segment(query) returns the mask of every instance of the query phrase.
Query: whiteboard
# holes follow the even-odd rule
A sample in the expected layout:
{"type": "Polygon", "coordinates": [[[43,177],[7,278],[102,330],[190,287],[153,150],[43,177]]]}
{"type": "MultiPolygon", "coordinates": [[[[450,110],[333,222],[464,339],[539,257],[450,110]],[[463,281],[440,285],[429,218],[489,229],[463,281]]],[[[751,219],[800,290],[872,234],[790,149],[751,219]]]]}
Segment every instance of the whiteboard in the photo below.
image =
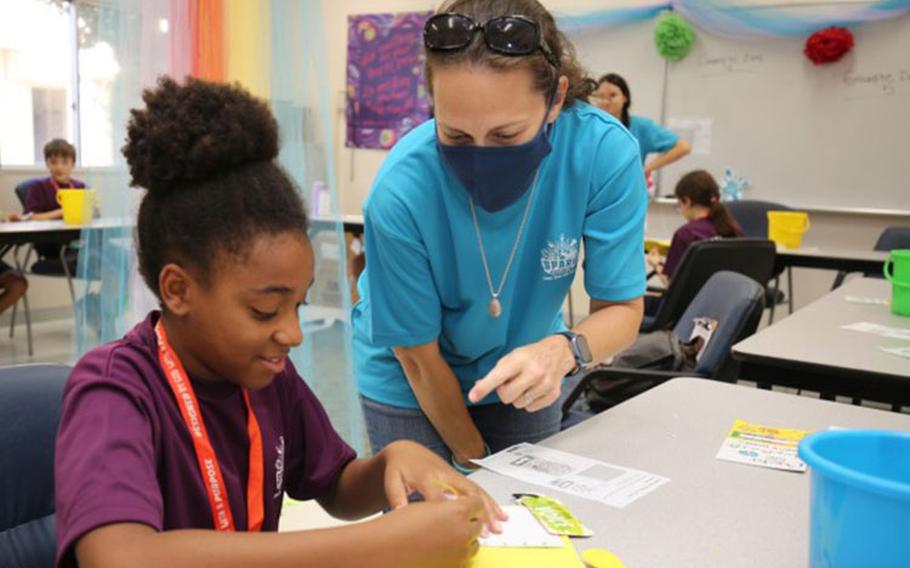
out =
{"type": "MultiPolygon", "coordinates": [[[[721,37],[699,29],[692,53],[685,60],[669,64],[665,84],[662,60],[637,51],[645,43],[653,54],[652,24],[631,26],[617,34],[637,35],[619,52],[628,57],[629,80],[633,95],[633,113],[655,118],[709,121],[711,137],[710,154],[692,155],[662,170],[660,182],[661,194],[671,194],[676,181],[687,171],[704,167],[720,178],[727,166],[750,179],[753,185],[744,197],[782,202],[793,207],[910,210],[910,16],[854,27],[855,47],[841,62],[815,67],[801,54],[805,38],[744,39],[721,37]],[[653,94],[666,86],[666,108],[655,107],[653,94]]],[[[613,44],[612,29],[588,37],[579,51],[590,66],[613,44]]]]}

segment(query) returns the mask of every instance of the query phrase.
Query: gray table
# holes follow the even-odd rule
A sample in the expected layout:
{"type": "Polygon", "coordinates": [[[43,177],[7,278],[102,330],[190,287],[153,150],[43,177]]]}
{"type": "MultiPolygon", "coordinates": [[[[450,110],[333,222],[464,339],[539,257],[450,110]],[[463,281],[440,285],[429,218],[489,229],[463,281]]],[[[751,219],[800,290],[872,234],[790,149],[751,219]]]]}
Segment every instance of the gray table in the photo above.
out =
{"type": "MultiPolygon", "coordinates": [[[[839,287],[845,275],[852,272],[881,273],[889,253],[880,251],[847,249],[813,248],[788,249],[779,245],[777,249],[775,274],[780,274],[785,268],[787,273],[787,301],[790,315],[794,312],[794,298],[792,268],[797,267],[838,271],[839,275],[835,278],[832,289],[839,287]]],[[[779,286],[779,278],[774,279],[774,291],[775,297],[779,286]]],[[[770,322],[774,321],[774,305],[771,309],[770,322]]]]}
{"type": "Polygon", "coordinates": [[[841,329],[842,325],[865,321],[910,330],[910,318],[893,315],[888,306],[849,303],[845,296],[891,298],[890,284],[883,279],[856,278],[802,309],[734,346],[733,355],[741,364],[739,377],[765,384],[773,384],[901,404],[910,404],[910,360],[880,351],[879,346],[910,346],[910,342],[841,329]]]}
{"type": "Polygon", "coordinates": [[[129,228],[133,226],[134,220],[129,218],[116,218],[112,217],[97,219],[86,225],[67,225],[61,220],[50,220],[15,222],[0,222],[0,246],[7,247],[29,243],[63,243],[78,239],[83,230],[94,230],[124,228],[129,228]]]}
{"type": "MultiPolygon", "coordinates": [[[[736,418],[772,426],[819,430],[832,426],[910,430],[910,416],[699,379],[674,379],[541,443],[545,446],[670,477],[670,482],[622,510],[561,493],[551,491],[596,533],[594,538],[574,541],[579,552],[592,547],[606,548],[620,557],[627,568],[715,567],[722,568],[806,568],[808,560],[809,475],[778,471],[717,460],[715,456],[736,418]]],[[[537,491],[541,488],[483,470],[471,476],[501,502],[508,502],[512,492],[537,491]]]]}
{"type": "Polygon", "coordinates": [[[776,261],[778,268],[793,267],[824,269],[848,272],[881,272],[884,264],[888,257],[888,252],[868,250],[860,250],[805,248],[794,250],[778,247],[776,261]]]}

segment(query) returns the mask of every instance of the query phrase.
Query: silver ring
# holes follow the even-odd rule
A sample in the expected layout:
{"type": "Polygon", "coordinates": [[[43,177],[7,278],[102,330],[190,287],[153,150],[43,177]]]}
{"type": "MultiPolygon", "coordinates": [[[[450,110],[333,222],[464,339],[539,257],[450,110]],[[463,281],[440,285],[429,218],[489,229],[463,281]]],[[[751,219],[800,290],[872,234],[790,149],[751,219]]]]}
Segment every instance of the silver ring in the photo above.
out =
{"type": "Polygon", "coordinates": [[[531,394],[525,393],[522,398],[522,405],[525,407],[529,406],[534,402],[535,398],[530,395],[531,394]]]}

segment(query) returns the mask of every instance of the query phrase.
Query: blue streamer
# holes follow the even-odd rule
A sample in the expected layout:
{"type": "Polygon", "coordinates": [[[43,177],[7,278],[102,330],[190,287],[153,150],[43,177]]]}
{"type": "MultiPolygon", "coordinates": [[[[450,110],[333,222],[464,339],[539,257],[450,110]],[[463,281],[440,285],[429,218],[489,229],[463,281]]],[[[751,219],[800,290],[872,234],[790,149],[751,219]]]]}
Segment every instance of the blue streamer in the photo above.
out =
{"type": "Polygon", "coordinates": [[[364,453],[366,436],[353,372],[352,331],[350,320],[352,301],[348,283],[346,248],[334,177],[331,100],[328,89],[328,68],[322,51],[325,41],[321,3],[292,0],[271,0],[271,103],[281,134],[281,151],[279,161],[301,189],[305,201],[314,183],[321,183],[331,191],[331,218],[314,226],[311,234],[316,261],[315,283],[309,301],[313,306],[302,309],[303,344],[291,352],[291,358],[299,372],[325,408],[336,430],[359,453],[364,453]]]}
{"type": "Polygon", "coordinates": [[[563,32],[569,33],[631,24],[652,19],[662,11],[671,8],[671,4],[667,2],[662,2],[653,6],[639,7],[615,8],[597,11],[589,14],[567,15],[557,15],[557,23],[563,32]]]}
{"type": "Polygon", "coordinates": [[[823,5],[759,6],[730,5],[718,0],[675,0],[674,8],[701,28],[717,34],[736,37],[753,36],[801,37],[830,26],[848,26],[900,16],[910,10],[910,0],[888,0],[860,7],[853,5],[823,5]]]}
{"type": "Polygon", "coordinates": [[[881,0],[861,6],[854,4],[806,4],[794,3],[790,5],[732,4],[725,0],[674,0],[670,2],[660,2],[647,6],[612,8],[571,15],[566,14],[557,16],[559,27],[569,34],[631,24],[651,19],[664,10],[676,10],[701,29],[717,34],[737,37],[750,36],[766,36],[792,37],[806,36],[820,29],[832,26],[849,26],[898,17],[910,12],[910,0],[881,0]]]}

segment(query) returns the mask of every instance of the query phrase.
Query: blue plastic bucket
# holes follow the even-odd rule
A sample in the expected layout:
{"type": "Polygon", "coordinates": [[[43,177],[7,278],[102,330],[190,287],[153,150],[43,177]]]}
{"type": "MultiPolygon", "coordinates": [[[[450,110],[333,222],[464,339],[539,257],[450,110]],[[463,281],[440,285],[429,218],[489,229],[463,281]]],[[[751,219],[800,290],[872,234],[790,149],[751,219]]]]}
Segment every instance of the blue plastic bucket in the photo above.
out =
{"type": "Polygon", "coordinates": [[[810,567],[815,568],[885,568],[910,566],[910,434],[886,431],[835,430],[818,433],[805,438],[799,446],[799,455],[810,467],[810,567]]]}

